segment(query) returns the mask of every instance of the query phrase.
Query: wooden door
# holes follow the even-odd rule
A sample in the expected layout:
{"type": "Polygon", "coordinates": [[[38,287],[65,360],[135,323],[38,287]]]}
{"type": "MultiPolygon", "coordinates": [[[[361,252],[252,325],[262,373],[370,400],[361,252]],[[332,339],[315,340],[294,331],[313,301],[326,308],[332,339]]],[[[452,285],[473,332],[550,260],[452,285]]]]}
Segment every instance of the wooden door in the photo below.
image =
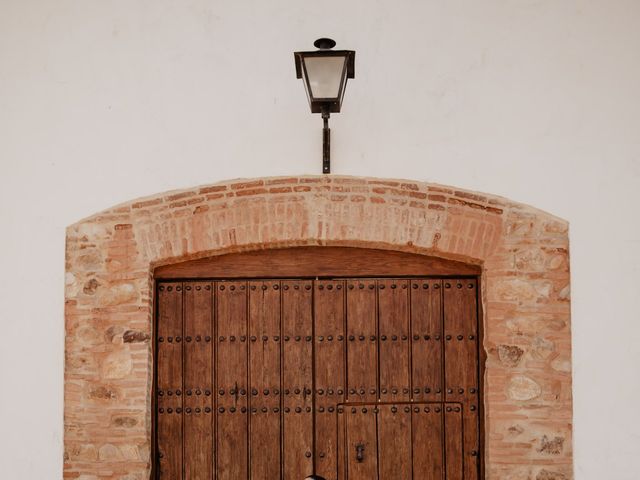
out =
{"type": "Polygon", "coordinates": [[[161,479],[300,480],[314,473],[330,480],[378,479],[477,480],[479,476],[480,426],[478,412],[480,403],[478,349],[477,283],[475,278],[346,278],[322,279],[254,279],[163,281],[157,287],[156,382],[156,476],[161,479]]]}

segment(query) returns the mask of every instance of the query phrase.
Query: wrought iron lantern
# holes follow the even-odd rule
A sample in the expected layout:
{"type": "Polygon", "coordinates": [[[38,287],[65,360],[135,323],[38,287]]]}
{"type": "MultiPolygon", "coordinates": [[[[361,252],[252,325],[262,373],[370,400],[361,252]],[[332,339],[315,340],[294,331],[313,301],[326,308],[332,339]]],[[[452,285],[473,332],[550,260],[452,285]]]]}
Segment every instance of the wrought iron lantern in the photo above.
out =
{"type": "Polygon", "coordinates": [[[330,130],[328,126],[328,121],[331,113],[340,113],[347,80],[355,77],[355,51],[345,50],[332,50],[336,43],[333,39],[322,38],[315,41],[314,46],[319,50],[294,53],[297,78],[303,79],[307,95],[312,113],[321,113],[323,121],[323,173],[330,174],[330,130]]]}

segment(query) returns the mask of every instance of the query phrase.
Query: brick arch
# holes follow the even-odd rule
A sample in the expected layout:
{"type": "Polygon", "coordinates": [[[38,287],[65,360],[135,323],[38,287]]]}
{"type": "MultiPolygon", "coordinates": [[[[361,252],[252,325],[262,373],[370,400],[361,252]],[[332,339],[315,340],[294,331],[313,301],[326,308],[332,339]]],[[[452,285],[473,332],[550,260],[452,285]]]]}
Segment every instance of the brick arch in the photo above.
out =
{"type": "Polygon", "coordinates": [[[232,181],[154,196],[123,204],[72,225],[67,230],[66,267],[65,459],[64,478],[148,478],[150,464],[152,352],[151,345],[153,269],[158,266],[215,255],[258,249],[314,245],[349,246],[396,250],[429,255],[482,265],[486,364],[485,397],[486,460],[488,478],[571,478],[571,354],[567,223],[545,212],[498,197],[437,185],[410,181],[330,176],[306,176],[232,181]]]}

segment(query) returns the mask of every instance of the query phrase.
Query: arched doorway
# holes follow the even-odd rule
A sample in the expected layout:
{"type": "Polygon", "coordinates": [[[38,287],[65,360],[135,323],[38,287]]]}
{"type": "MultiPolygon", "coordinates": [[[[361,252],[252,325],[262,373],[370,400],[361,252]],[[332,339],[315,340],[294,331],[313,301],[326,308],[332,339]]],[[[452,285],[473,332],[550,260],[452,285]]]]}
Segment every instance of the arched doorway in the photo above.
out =
{"type": "MultiPolygon", "coordinates": [[[[153,384],[155,367],[155,316],[160,284],[174,278],[183,283],[194,280],[209,282],[213,293],[214,282],[311,280],[314,300],[321,280],[344,283],[363,275],[375,282],[457,279],[456,269],[433,274],[434,258],[455,261],[455,266],[477,269],[460,276],[482,279],[476,300],[483,313],[479,329],[479,353],[487,358],[485,371],[479,378],[483,393],[478,409],[487,436],[477,455],[489,478],[572,478],[571,328],[567,223],[548,213],[496,196],[414,181],[336,176],[303,176],[229,181],[176,192],[169,192],[119,205],[69,226],[66,233],[65,346],[65,477],[146,480],[156,474],[155,421],[159,406],[153,384]],[[321,247],[320,252],[339,247],[378,249],[390,255],[416,254],[403,268],[425,259],[421,272],[383,271],[385,261],[339,261],[338,266],[356,266],[362,274],[324,269],[317,280],[299,271],[274,274],[277,265],[296,266],[276,254],[286,248],[321,247]],[[233,277],[234,265],[227,263],[223,273],[211,274],[212,265],[223,265],[227,254],[245,254],[247,259],[260,256],[260,250],[270,250],[255,270],[233,277]],[[162,277],[162,271],[179,265],[209,269],[204,277],[188,270],[176,271],[175,277],[162,277]]],[[[355,468],[366,465],[372,448],[364,442],[363,462],[358,462],[355,445],[336,452],[356,455],[355,468]]],[[[335,428],[353,432],[351,424],[335,428]]],[[[368,397],[363,407],[371,414],[368,397]]],[[[318,264],[332,266],[321,257],[318,264]]],[[[385,294],[393,289],[385,284],[385,294]]],[[[375,451],[387,448],[377,444],[375,451]]]]}

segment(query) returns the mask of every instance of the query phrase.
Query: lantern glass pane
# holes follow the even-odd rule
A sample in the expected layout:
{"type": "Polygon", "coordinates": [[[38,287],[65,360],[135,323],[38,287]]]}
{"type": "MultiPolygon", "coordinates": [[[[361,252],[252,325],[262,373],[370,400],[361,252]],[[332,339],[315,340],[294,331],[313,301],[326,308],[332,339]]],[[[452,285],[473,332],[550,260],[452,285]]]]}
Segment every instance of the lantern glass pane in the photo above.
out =
{"type": "Polygon", "coordinates": [[[332,56],[322,57],[318,56],[316,57],[306,57],[304,60],[309,84],[311,91],[311,96],[315,99],[338,99],[343,73],[345,66],[345,57],[339,56],[332,56]]]}

